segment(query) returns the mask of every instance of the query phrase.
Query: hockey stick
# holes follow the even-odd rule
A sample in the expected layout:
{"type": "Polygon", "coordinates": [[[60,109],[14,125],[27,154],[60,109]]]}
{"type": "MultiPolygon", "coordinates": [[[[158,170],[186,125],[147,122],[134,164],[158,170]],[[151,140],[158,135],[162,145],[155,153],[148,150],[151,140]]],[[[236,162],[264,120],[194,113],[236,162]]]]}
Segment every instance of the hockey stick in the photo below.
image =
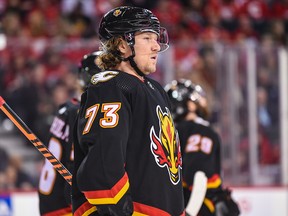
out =
{"type": "Polygon", "coordinates": [[[207,178],[204,172],[200,171],[197,171],[194,176],[193,188],[187,205],[186,207],[186,211],[189,215],[194,216],[196,216],[198,213],[202,205],[206,194],[207,186],[207,178]]]}
{"type": "Polygon", "coordinates": [[[36,136],[30,129],[21,119],[12,109],[5,101],[0,95],[0,108],[6,115],[18,128],[26,137],[37,149],[53,166],[69,184],[72,185],[72,175],[64,165],[52,154],[49,150],[36,136]]]}

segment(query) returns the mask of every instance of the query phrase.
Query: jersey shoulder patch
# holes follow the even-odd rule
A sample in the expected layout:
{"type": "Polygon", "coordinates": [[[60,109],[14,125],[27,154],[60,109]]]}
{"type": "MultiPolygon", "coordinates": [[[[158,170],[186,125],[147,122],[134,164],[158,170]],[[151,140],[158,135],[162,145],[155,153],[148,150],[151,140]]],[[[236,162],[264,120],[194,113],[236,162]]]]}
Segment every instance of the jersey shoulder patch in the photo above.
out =
{"type": "Polygon", "coordinates": [[[104,71],[99,73],[98,73],[92,76],[91,81],[92,84],[95,85],[98,83],[103,82],[105,82],[113,78],[120,73],[116,71],[104,71]]]}

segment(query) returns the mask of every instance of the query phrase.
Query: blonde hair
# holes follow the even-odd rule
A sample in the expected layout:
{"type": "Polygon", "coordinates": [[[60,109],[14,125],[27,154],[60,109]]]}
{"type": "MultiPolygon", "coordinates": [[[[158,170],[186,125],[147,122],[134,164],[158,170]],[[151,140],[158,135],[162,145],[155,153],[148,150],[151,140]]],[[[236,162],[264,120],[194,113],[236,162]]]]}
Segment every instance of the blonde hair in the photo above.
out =
{"type": "Polygon", "coordinates": [[[117,37],[114,37],[102,44],[100,48],[103,52],[98,57],[96,60],[97,66],[103,70],[112,69],[113,69],[123,60],[121,57],[121,53],[118,48],[121,42],[122,44],[123,40],[121,36],[117,37]]]}

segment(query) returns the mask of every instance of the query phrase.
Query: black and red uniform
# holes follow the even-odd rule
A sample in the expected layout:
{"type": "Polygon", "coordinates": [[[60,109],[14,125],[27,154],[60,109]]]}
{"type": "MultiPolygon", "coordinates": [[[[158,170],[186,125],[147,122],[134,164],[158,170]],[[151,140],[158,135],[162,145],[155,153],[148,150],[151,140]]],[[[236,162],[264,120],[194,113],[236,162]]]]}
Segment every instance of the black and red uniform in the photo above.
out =
{"type": "Polygon", "coordinates": [[[121,71],[112,70],[99,73],[92,78],[92,83],[82,96],[77,126],[77,137],[75,141],[75,163],[73,176],[72,193],[73,212],[75,216],[84,215],[133,215],[165,216],[171,215],[175,216],[184,215],[184,207],[181,171],[182,162],[179,142],[170,111],[169,98],[158,82],[146,77],[142,80],[137,77],[121,71]]]}
{"type": "MultiPolygon", "coordinates": [[[[39,197],[39,202],[40,214],[43,216],[47,216],[72,215],[71,198],[71,187],[65,180],[54,168],[46,158],[44,165],[42,169],[40,178],[38,191],[39,197]]],[[[75,121],[79,107],[79,100],[73,99],[60,106],[57,115],[56,115],[50,128],[50,137],[49,141],[48,148],[61,163],[72,173],[73,167],[73,162],[74,158],[73,149],[73,133],[72,133],[75,121]]]]}
{"type": "Polygon", "coordinates": [[[206,195],[202,206],[199,212],[199,215],[207,216],[215,214],[215,208],[214,204],[212,200],[222,189],[222,181],[220,175],[220,139],[217,133],[210,127],[209,123],[201,118],[197,117],[195,121],[181,121],[177,124],[177,128],[179,133],[183,160],[183,181],[184,191],[185,207],[189,200],[193,186],[193,180],[194,176],[197,171],[203,171],[206,175],[208,179],[206,195]]]}

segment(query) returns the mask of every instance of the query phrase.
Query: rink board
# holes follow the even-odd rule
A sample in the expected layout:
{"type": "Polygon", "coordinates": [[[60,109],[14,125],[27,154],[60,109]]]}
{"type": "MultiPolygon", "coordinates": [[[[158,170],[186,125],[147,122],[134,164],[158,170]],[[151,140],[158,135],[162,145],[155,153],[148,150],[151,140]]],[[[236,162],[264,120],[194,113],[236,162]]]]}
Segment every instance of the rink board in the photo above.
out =
{"type": "MultiPolygon", "coordinates": [[[[273,215],[282,216],[288,216],[288,187],[242,187],[240,188],[232,188],[233,190],[232,197],[237,201],[240,206],[241,212],[241,216],[269,216],[273,215]]],[[[38,206],[39,200],[36,192],[14,192],[0,195],[0,216],[39,216],[39,210],[38,206]]]]}

